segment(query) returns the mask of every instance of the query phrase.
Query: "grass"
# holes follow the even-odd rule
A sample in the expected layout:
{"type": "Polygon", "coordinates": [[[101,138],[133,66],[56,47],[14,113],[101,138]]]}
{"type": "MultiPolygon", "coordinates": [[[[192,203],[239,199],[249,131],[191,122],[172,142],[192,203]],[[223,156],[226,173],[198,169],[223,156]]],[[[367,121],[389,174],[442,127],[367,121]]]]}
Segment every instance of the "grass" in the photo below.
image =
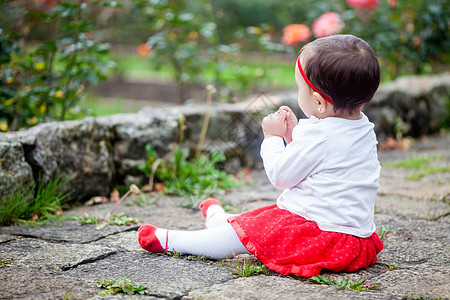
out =
{"type": "Polygon", "coordinates": [[[222,153],[212,153],[210,157],[202,156],[189,160],[188,153],[183,151],[180,143],[175,148],[170,158],[166,161],[158,158],[150,144],[146,146],[147,154],[147,161],[140,169],[149,179],[149,186],[153,187],[153,181],[161,183],[158,191],[168,194],[177,194],[181,196],[185,196],[190,199],[187,204],[179,203],[180,206],[187,207],[196,207],[200,199],[222,193],[226,190],[240,185],[238,181],[224,171],[216,168],[216,164],[224,161],[226,156],[222,153]]]}
{"type": "Polygon", "coordinates": [[[238,259],[236,263],[232,262],[220,262],[220,264],[228,268],[232,273],[237,275],[240,277],[246,277],[258,275],[269,275],[269,269],[264,265],[262,263],[251,260],[243,260],[243,262],[241,262],[238,257],[238,259]]]}
{"type": "Polygon", "coordinates": [[[338,282],[331,276],[327,276],[317,275],[319,276],[314,276],[309,279],[312,282],[324,285],[328,285],[333,286],[339,289],[346,289],[360,292],[379,287],[381,284],[377,283],[373,284],[367,282],[366,278],[361,278],[356,281],[352,282],[347,277],[338,282]]]}
{"type": "Polygon", "coordinates": [[[394,234],[396,233],[392,230],[387,229],[386,226],[382,225],[380,227],[380,231],[379,235],[380,239],[381,239],[386,236],[393,234],[394,234]]]}
{"type": "Polygon", "coordinates": [[[147,288],[143,285],[131,281],[124,277],[120,277],[119,279],[106,280],[96,281],[97,287],[105,289],[105,291],[99,293],[99,295],[113,295],[118,293],[122,293],[130,295],[138,294],[141,295],[147,294],[148,292],[147,288]]]}
{"type": "Polygon", "coordinates": [[[38,225],[45,222],[57,219],[57,215],[62,213],[62,205],[70,200],[70,193],[62,191],[63,186],[67,184],[70,180],[65,180],[58,176],[45,183],[40,176],[38,182],[29,188],[20,187],[15,194],[8,195],[5,199],[0,201],[0,225],[8,225],[19,222],[24,224],[33,225],[38,225]]]}
{"type": "Polygon", "coordinates": [[[442,167],[432,165],[432,162],[444,160],[442,156],[418,156],[416,157],[412,157],[404,160],[391,163],[383,163],[382,166],[389,168],[402,168],[408,170],[417,170],[414,174],[403,177],[408,180],[418,180],[422,178],[436,173],[445,172],[450,172],[450,167],[446,166],[442,167]]]}
{"type": "Polygon", "coordinates": [[[389,265],[388,264],[389,270],[393,271],[391,270],[398,270],[399,268],[399,267],[395,262],[391,265],[389,265]]]}
{"type": "Polygon", "coordinates": [[[240,277],[246,277],[258,275],[269,275],[269,269],[265,265],[258,261],[250,259],[251,260],[240,260],[239,258],[236,260],[214,261],[204,255],[186,255],[182,253],[174,251],[176,252],[170,252],[162,253],[161,255],[193,261],[199,261],[208,264],[219,264],[229,269],[232,273],[237,275],[240,277]]]}
{"type": "Polygon", "coordinates": [[[105,227],[105,225],[127,226],[138,223],[137,219],[134,217],[128,217],[124,214],[122,213],[118,215],[112,215],[108,223],[105,218],[95,217],[89,217],[86,213],[83,217],[79,217],[72,218],[79,221],[79,225],[94,224],[96,225],[95,230],[99,230],[105,227]]]}
{"type": "Polygon", "coordinates": [[[8,260],[0,260],[0,268],[6,267],[7,266],[11,264],[12,263],[8,260]]]}

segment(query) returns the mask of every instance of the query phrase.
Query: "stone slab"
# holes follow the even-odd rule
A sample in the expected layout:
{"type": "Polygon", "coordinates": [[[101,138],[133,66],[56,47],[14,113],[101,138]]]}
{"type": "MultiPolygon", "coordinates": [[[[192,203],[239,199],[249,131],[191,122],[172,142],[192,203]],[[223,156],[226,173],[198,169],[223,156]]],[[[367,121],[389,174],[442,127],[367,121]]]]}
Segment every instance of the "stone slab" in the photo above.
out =
{"type": "Polygon", "coordinates": [[[384,249],[378,256],[378,262],[387,264],[388,265],[395,265],[401,268],[419,269],[423,270],[444,272],[450,275],[450,243],[413,240],[406,240],[396,237],[389,237],[383,240],[384,244],[384,249]]]}
{"type": "MultiPolygon", "coordinates": [[[[424,180],[417,181],[415,180],[406,180],[402,178],[398,178],[391,176],[382,176],[379,181],[380,185],[380,189],[378,190],[378,194],[396,196],[409,197],[415,199],[424,199],[428,200],[433,199],[437,199],[439,200],[445,197],[449,197],[450,193],[450,181],[446,179],[446,183],[442,183],[431,182],[424,180]]],[[[390,171],[391,173],[398,174],[399,171],[388,170],[386,172],[390,171]]]]}
{"type": "Polygon", "coordinates": [[[434,221],[430,221],[418,219],[411,219],[377,213],[375,215],[375,222],[377,226],[377,233],[381,233],[381,227],[384,226],[386,230],[391,231],[407,239],[429,241],[440,241],[450,243],[450,222],[444,220],[434,221]]]}
{"type": "MultiPolygon", "coordinates": [[[[450,205],[439,198],[421,198],[396,195],[391,193],[385,194],[381,194],[379,193],[375,202],[377,214],[378,213],[386,214],[408,218],[413,218],[429,220],[433,220],[438,219],[450,213],[450,205]]],[[[406,193],[412,194],[414,190],[410,190],[406,193]]]]}
{"type": "Polygon", "coordinates": [[[83,244],[104,238],[109,235],[132,230],[137,230],[138,225],[122,226],[109,225],[101,230],[96,230],[94,224],[79,225],[79,221],[72,220],[68,220],[54,225],[38,227],[24,226],[16,226],[0,227],[0,234],[29,237],[42,239],[52,241],[83,244]]]}
{"type": "Polygon", "coordinates": [[[103,247],[115,249],[119,251],[143,251],[138,242],[138,231],[129,231],[127,232],[123,232],[118,234],[107,236],[107,237],[94,242],[90,243],[90,245],[98,245],[103,247]]]}
{"type": "Polygon", "coordinates": [[[1,234],[0,232],[0,244],[3,243],[14,240],[19,238],[21,237],[13,236],[15,235],[5,234],[1,234]]]}
{"type": "Polygon", "coordinates": [[[287,277],[271,276],[255,276],[253,277],[241,278],[221,284],[216,284],[205,288],[192,291],[182,298],[183,300],[206,299],[214,300],[219,299],[271,299],[275,300],[284,299],[309,299],[313,300],[332,299],[401,299],[401,297],[393,298],[389,298],[382,294],[380,295],[374,291],[372,292],[357,292],[346,290],[339,290],[334,287],[316,284],[287,277]]]}
{"type": "Polygon", "coordinates": [[[30,300],[65,299],[66,293],[71,290],[74,297],[66,299],[86,299],[97,295],[101,290],[94,285],[61,275],[50,274],[35,270],[22,267],[12,266],[13,267],[3,268],[0,271],[0,280],[1,284],[0,291],[0,299],[25,299],[30,300]]]}
{"type": "Polygon", "coordinates": [[[66,244],[54,243],[37,239],[24,238],[17,240],[8,242],[0,245],[0,258],[11,261],[11,267],[27,268],[44,272],[59,272],[73,268],[77,266],[92,262],[117,253],[115,249],[105,247],[98,245],[66,244]]]}
{"type": "Polygon", "coordinates": [[[389,299],[400,296],[404,299],[450,299],[450,275],[438,272],[433,272],[426,269],[415,270],[405,269],[396,270],[390,271],[380,275],[377,280],[381,285],[379,291],[389,295],[389,299]]]}
{"type": "MultiPolygon", "coordinates": [[[[113,213],[117,215],[123,213],[129,217],[134,217],[142,224],[149,223],[161,227],[179,229],[187,229],[191,230],[204,228],[204,217],[198,208],[192,209],[188,209],[181,207],[184,200],[182,197],[176,197],[157,194],[159,193],[145,193],[147,194],[134,195],[127,198],[113,213]],[[154,204],[141,206],[133,203],[134,201],[148,202],[154,204]]],[[[67,215],[74,216],[82,216],[85,214],[92,216],[105,217],[111,210],[116,203],[107,203],[105,204],[79,207],[71,210],[67,215]]]]}
{"type": "Polygon", "coordinates": [[[208,264],[197,261],[191,261],[181,258],[176,258],[163,255],[152,254],[145,251],[138,252],[122,252],[88,264],[81,265],[64,273],[65,275],[81,280],[87,283],[91,284],[98,280],[111,279],[115,279],[121,277],[126,277],[130,280],[147,286],[150,296],[172,299],[182,297],[190,291],[230,280],[236,278],[227,268],[217,264],[208,264]]]}

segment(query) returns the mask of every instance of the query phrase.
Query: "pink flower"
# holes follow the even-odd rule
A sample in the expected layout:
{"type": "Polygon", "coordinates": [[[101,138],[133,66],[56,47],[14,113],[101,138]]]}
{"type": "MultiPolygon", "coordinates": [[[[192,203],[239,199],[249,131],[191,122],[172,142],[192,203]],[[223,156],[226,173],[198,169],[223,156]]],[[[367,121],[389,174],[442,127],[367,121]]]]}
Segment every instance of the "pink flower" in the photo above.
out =
{"type": "Polygon", "coordinates": [[[356,8],[360,8],[368,10],[374,10],[378,8],[379,0],[347,0],[347,3],[351,6],[356,8]]]}
{"type": "Polygon", "coordinates": [[[320,38],[339,33],[344,26],[344,22],[343,22],[338,14],[334,12],[326,12],[315,20],[312,25],[312,30],[316,38],[320,38]]]}
{"type": "Polygon", "coordinates": [[[287,26],[286,26],[283,31],[282,43],[286,45],[294,46],[298,44],[300,42],[304,42],[308,40],[311,36],[312,34],[310,29],[306,25],[302,24],[291,24],[287,26]]]}

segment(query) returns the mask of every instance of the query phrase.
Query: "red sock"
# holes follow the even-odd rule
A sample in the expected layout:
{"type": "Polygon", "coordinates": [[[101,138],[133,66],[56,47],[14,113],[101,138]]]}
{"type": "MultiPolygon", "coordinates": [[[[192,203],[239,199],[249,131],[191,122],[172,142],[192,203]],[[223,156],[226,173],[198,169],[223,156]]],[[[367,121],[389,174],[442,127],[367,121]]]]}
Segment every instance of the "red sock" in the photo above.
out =
{"type": "Polygon", "coordinates": [[[200,203],[199,207],[204,217],[206,217],[206,213],[208,209],[211,205],[217,205],[221,206],[220,202],[217,199],[213,198],[208,198],[200,203]]]}
{"type": "Polygon", "coordinates": [[[142,248],[150,252],[156,253],[160,253],[167,252],[162,246],[158,238],[156,237],[155,232],[158,228],[154,226],[149,224],[145,224],[138,229],[138,241],[142,248]]]}

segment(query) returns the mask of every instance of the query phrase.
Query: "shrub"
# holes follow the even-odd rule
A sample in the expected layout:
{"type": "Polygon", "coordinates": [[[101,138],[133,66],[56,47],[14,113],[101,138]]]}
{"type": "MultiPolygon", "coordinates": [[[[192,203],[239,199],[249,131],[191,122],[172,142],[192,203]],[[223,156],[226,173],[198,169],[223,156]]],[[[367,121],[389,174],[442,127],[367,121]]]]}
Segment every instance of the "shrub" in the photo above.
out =
{"type": "Polygon", "coordinates": [[[34,125],[41,121],[57,119],[63,120],[78,113],[80,109],[78,105],[91,85],[96,84],[106,76],[108,69],[114,65],[106,58],[109,48],[108,44],[99,42],[95,32],[96,28],[86,15],[92,7],[110,5],[116,1],[81,1],[77,2],[64,0],[61,1],[0,1],[1,12],[0,17],[0,131],[16,130],[21,127],[34,125]],[[39,37],[34,40],[30,37],[39,37]]]}

